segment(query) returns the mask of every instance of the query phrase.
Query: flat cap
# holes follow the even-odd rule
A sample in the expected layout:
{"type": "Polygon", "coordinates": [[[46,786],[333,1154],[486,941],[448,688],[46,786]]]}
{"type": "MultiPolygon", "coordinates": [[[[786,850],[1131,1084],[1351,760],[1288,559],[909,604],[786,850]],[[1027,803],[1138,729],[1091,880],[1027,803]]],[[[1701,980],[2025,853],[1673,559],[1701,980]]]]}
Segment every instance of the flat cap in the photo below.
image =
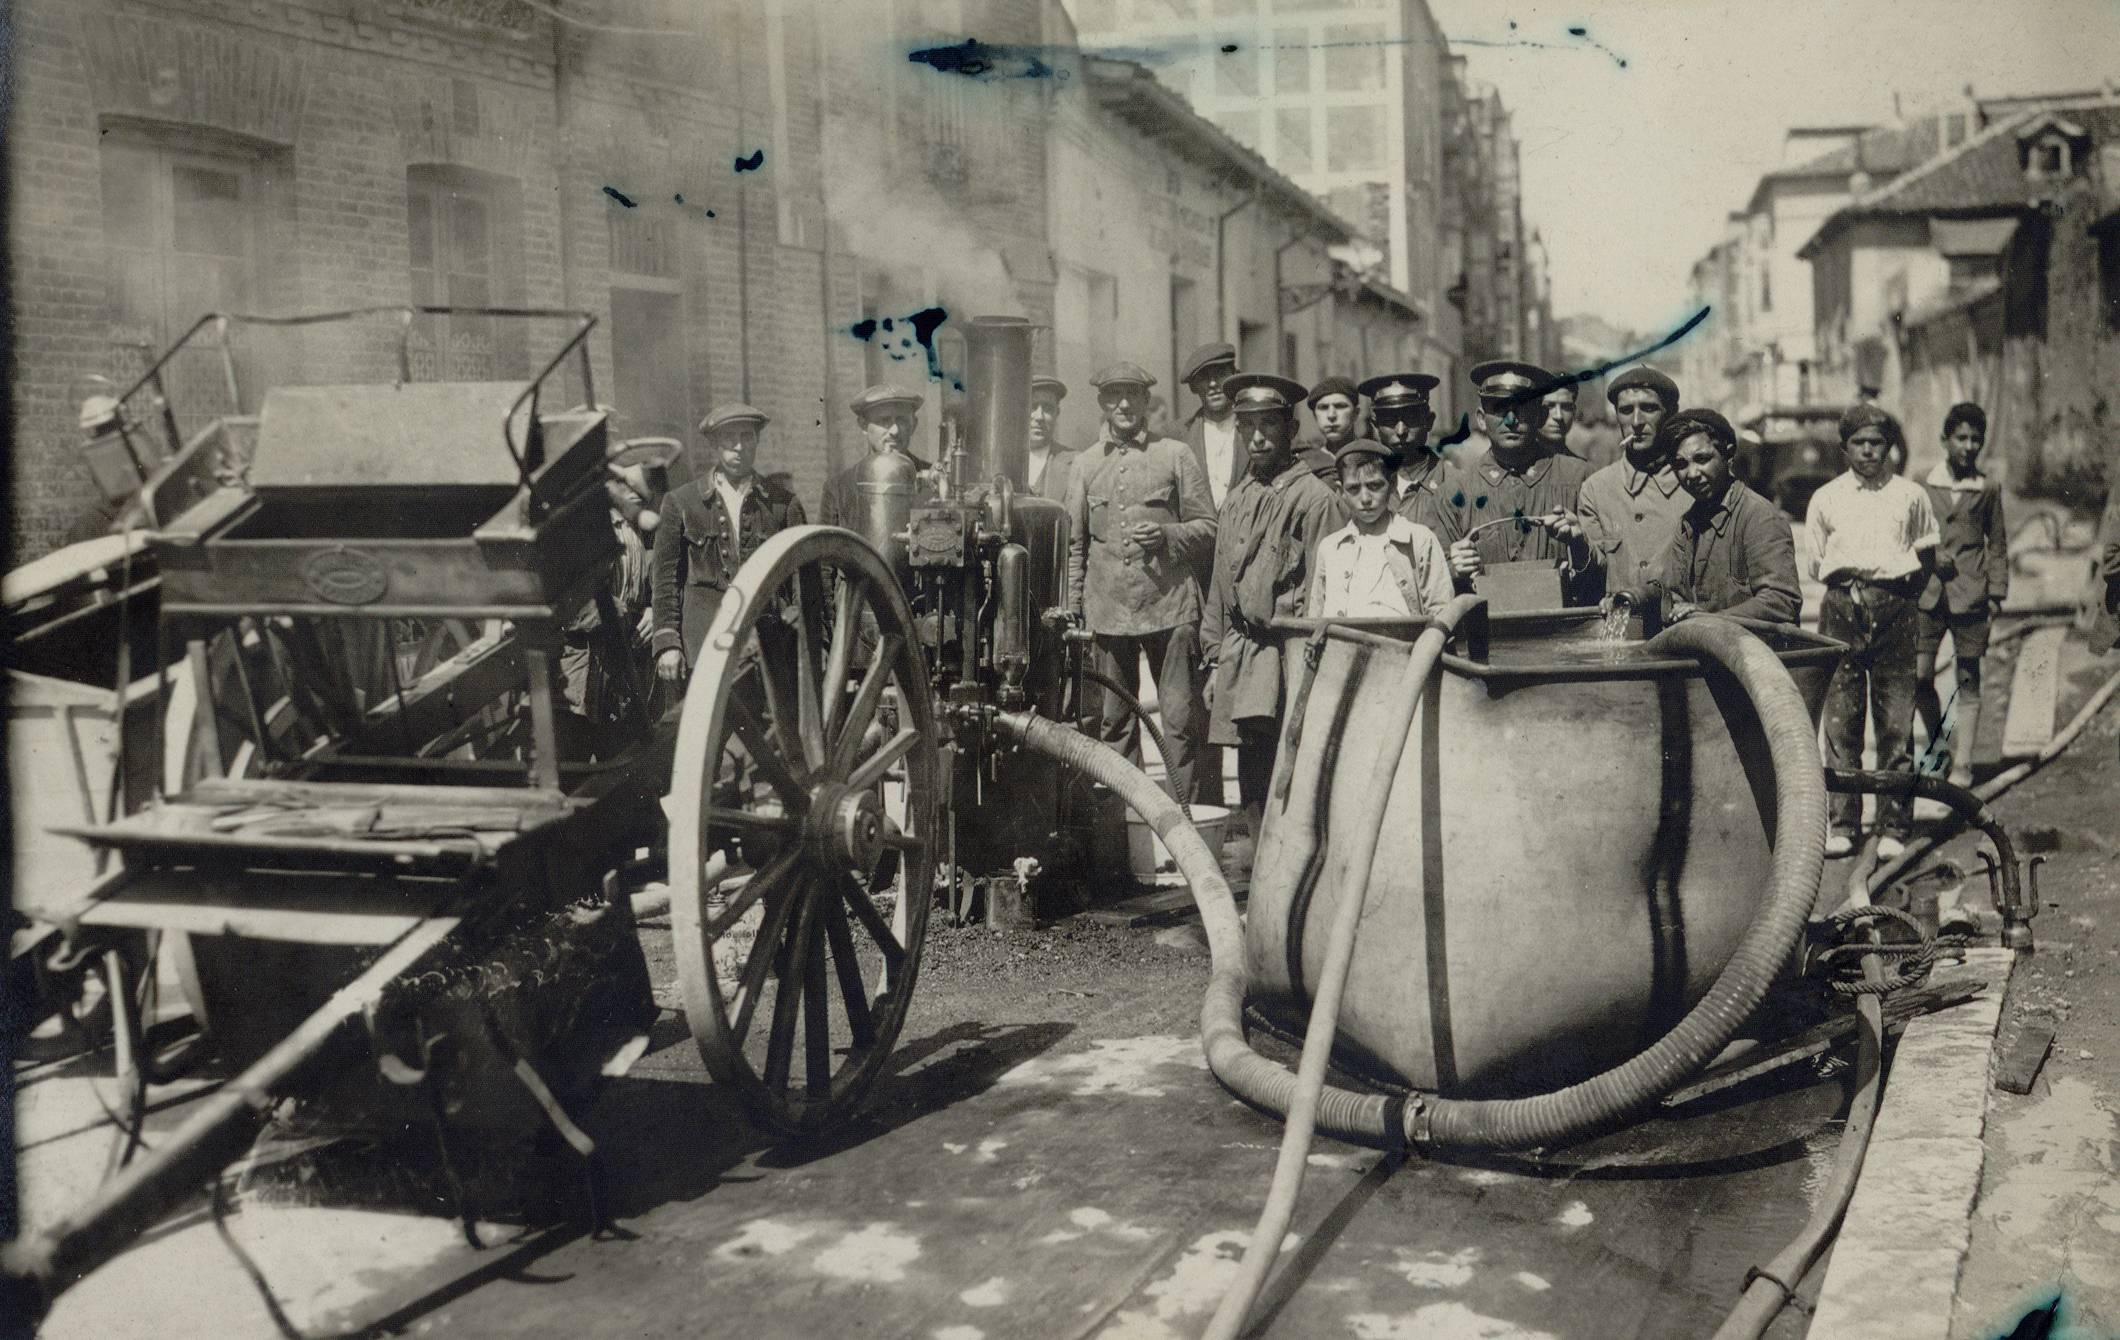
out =
{"type": "Polygon", "coordinates": [[[699,424],[700,431],[710,433],[724,427],[747,422],[762,426],[769,422],[769,416],[753,406],[740,402],[730,402],[716,407],[703,417],[699,424]]]}
{"type": "Polygon", "coordinates": [[[1383,409],[1428,406],[1430,391],[1439,384],[1439,379],[1431,375],[1414,372],[1403,372],[1372,377],[1359,384],[1361,393],[1371,397],[1373,409],[1383,409]]]}
{"type": "Polygon", "coordinates": [[[924,402],[922,397],[893,383],[885,382],[869,386],[850,402],[850,408],[858,416],[889,410],[916,412],[924,402]]]}
{"type": "Polygon", "coordinates": [[[1336,394],[1344,396],[1350,403],[1359,404],[1360,393],[1354,382],[1350,378],[1334,375],[1322,379],[1312,386],[1307,402],[1313,407],[1326,396],[1336,394]]]}
{"type": "Polygon", "coordinates": [[[1490,380],[1506,376],[1521,379],[1532,386],[1548,389],[1556,379],[1551,373],[1535,364],[1516,360],[1498,359],[1480,363],[1470,370],[1470,379],[1475,386],[1484,388],[1490,380]]]}
{"type": "Polygon", "coordinates": [[[1738,439],[1735,429],[1722,414],[1710,408],[1696,407],[1676,411],[1668,415],[1660,424],[1655,439],[1655,446],[1660,454],[1671,455],[1683,441],[1696,434],[1706,433],[1726,456],[1734,452],[1738,439]]]}
{"type": "Polygon", "coordinates": [[[1679,386],[1668,375],[1646,364],[1638,364],[1618,374],[1607,383],[1606,392],[1608,401],[1616,405],[1618,395],[1623,389],[1634,388],[1649,390],[1659,398],[1667,413],[1677,409],[1680,398],[1679,386]]]}
{"type": "Polygon", "coordinates": [[[1299,382],[1270,373],[1238,373],[1228,379],[1223,386],[1238,412],[1274,410],[1291,410],[1305,402],[1307,391],[1299,382]]]}
{"type": "Polygon", "coordinates": [[[1229,342],[1211,342],[1197,347],[1188,354],[1181,366],[1179,381],[1189,383],[1202,371],[1217,364],[1226,362],[1234,366],[1236,359],[1234,347],[1229,342]]]}
{"type": "Polygon", "coordinates": [[[1114,385],[1131,385],[1146,389],[1156,385],[1156,379],[1139,366],[1129,362],[1121,361],[1106,366],[1090,378],[1091,385],[1100,391],[1114,385]]]}
{"type": "Polygon", "coordinates": [[[1396,469],[1399,461],[1399,453],[1375,439],[1357,437],[1343,444],[1334,452],[1335,465],[1343,468],[1348,464],[1361,459],[1375,459],[1382,463],[1387,473],[1396,469]]]}
{"type": "Polygon", "coordinates": [[[1044,375],[1032,377],[1030,384],[1031,395],[1048,394],[1055,400],[1064,400],[1068,392],[1066,384],[1056,377],[1044,375]]]}

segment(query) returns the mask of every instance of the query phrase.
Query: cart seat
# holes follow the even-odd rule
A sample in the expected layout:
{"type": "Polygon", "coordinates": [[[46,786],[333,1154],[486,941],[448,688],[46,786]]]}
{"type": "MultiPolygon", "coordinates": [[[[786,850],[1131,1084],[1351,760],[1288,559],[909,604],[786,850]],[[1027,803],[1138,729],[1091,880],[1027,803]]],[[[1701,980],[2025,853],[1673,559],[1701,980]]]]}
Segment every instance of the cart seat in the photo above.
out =
{"type": "Polygon", "coordinates": [[[527,789],[301,783],[277,781],[215,780],[111,823],[53,830],[126,855],[128,867],[204,866],[261,869],[359,871],[406,876],[462,877],[491,862],[503,846],[524,834],[563,819],[588,804],[553,792],[527,789]]]}

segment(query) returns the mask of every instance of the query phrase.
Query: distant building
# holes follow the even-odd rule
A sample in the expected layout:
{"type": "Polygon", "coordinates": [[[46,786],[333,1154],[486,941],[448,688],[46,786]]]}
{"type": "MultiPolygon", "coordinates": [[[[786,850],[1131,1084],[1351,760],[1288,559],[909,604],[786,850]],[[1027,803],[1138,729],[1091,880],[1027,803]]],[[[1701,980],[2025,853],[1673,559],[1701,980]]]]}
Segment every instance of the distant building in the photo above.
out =
{"type": "Polygon", "coordinates": [[[1967,91],[1961,95],[1902,102],[1896,122],[1882,126],[1839,125],[1791,128],[1785,135],[1781,165],[1761,176],[1747,205],[1731,213],[1724,235],[1691,268],[1691,303],[1716,307],[1708,325],[1684,353],[1689,398],[1740,415],[1771,403],[1798,404],[1852,394],[1852,388],[1822,383],[1821,322],[1813,309],[1812,281],[1799,252],[1829,216],[1851,202],[1959,147],[1998,121],[2057,98],[2083,100],[2084,94],[1980,98],[1967,91]]]}
{"type": "Polygon", "coordinates": [[[1861,383],[1879,386],[1881,402],[1904,417],[1916,470],[1937,458],[1942,414],[1958,399],[1978,399],[1990,412],[1990,460],[2019,488],[2092,506],[2104,485],[2120,368],[2120,100],[2010,100],[2010,112],[1891,182],[1864,192],[1826,218],[1799,251],[1812,268],[1820,391],[1848,398],[1861,383]]]}

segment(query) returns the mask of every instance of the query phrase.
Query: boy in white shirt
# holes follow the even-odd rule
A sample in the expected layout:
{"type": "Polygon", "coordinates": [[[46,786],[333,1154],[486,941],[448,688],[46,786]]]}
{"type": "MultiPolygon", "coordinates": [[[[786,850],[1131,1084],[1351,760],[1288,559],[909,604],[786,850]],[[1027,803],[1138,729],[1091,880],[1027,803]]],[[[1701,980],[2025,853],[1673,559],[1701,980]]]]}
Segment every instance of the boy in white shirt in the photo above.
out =
{"type": "MultiPolygon", "coordinates": [[[[1873,404],[1857,404],[1843,415],[1838,428],[1849,470],[1817,490],[1808,509],[1804,550],[1808,574],[1827,585],[1818,631],[1850,648],[1829,683],[1823,713],[1826,764],[1837,769],[1861,768],[1866,710],[1875,734],[1878,770],[1909,771],[1919,628],[1917,601],[1932,571],[1951,577],[1949,557],[1938,558],[1939,531],[1927,491],[1891,471],[1891,452],[1905,443],[1898,421],[1873,404]]],[[[1899,855],[1910,826],[1910,802],[1905,795],[1877,797],[1878,854],[1886,860],[1899,855]]],[[[1849,855],[1861,822],[1861,795],[1835,794],[1832,799],[1832,831],[1825,848],[1828,858],[1849,855]]]]}
{"type": "Polygon", "coordinates": [[[1358,438],[1341,445],[1336,454],[1342,494],[1354,520],[1329,534],[1318,545],[1315,574],[1304,609],[1309,617],[1426,617],[1441,609],[1455,594],[1447,553],[1434,532],[1391,509],[1396,454],[1373,439],[1358,438]]]}

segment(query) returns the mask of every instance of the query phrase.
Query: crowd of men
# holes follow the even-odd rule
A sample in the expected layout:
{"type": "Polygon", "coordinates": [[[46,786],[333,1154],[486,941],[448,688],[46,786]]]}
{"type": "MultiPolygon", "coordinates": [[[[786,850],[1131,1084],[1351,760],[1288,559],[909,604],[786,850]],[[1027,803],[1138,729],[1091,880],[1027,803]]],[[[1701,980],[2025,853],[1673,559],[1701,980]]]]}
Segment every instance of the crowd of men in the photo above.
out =
{"type": "MultiPolygon", "coordinates": [[[[1074,448],[1062,430],[1068,386],[1045,375],[1031,384],[1026,491],[1062,503],[1072,526],[1066,581],[1069,614],[1090,634],[1095,667],[1114,684],[1154,681],[1170,786],[1187,798],[1221,803],[1230,755],[1241,806],[1255,825],[1273,770],[1291,618],[1422,620],[1462,591],[1479,590],[1498,608],[1654,606],[1661,624],[1707,612],[1793,625],[1802,608],[1798,549],[1788,516],[1735,477],[1736,431],[1712,408],[1683,408],[1677,383],[1645,363],[1614,374],[1604,389],[1621,432],[1619,456],[1598,468],[1569,448],[1577,381],[1513,359],[1473,367],[1476,408],[1456,433],[1434,442],[1436,376],[1412,371],[1304,385],[1271,373],[1240,371],[1231,344],[1209,343],[1180,364],[1196,408],[1181,424],[1154,424],[1156,378],[1133,362],[1114,362],[1089,378],[1097,415],[1094,438],[1074,448]]],[[[1909,767],[1917,703],[1930,739],[1924,763],[1969,776],[1966,748],[1978,710],[1979,654],[1988,618],[2007,590],[1998,489],[1976,466],[1986,424],[1975,405],[1954,409],[1945,429],[1945,460],[1922,486],[1900,477],[1890,462],[1906,448],[1896,420],[1873,404],[1856,404],[1840,425],[1849,469],[1815,497],[1802,560],[1826,589],[1820,630],[1851,648],[1825,705],[1828,762],[1859,767],[1867,717],[1883,769],[1909,767]],[[1959,694],[1950,710],[1921,693],[1945,632],[1955,643],[1959,694]]],[[[654,643],[660,675],[681,679],[727,580],[773,531],[806,519],[799,500],[756,470],[761,411],[732,404],[707,415],[693,481],[671,495],[654,542],[654,643]]],[[[923,397],[887,383],[866,389],[850,406],[869,451],[909,454],[923,397]]],[[[1107,743],[1137,751],[1131,704],[1109,691],[1090,711],[1107,743]]],[[[852,526],[858,461],[827,482],[819,520],[852,526]]],[[[1839,799],[1829,853],[1850,851],[1860,823],[1860,797],[1839,799]]],[[[1908,831],[1904,802],[1883,801],[1874,827],[1888,856],[1908,831]]]]}

